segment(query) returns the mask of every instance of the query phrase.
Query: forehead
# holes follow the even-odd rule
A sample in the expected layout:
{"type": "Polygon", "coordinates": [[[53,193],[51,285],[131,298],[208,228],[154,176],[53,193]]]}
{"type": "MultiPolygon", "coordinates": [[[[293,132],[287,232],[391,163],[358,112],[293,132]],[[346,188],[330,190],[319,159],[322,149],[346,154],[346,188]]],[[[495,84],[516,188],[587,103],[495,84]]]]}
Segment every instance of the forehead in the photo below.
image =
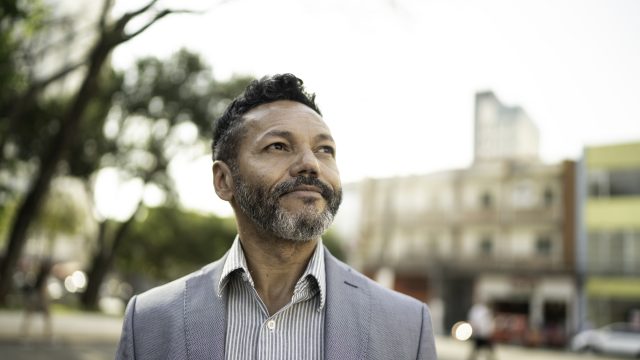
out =
{"type": "Polygon", "coordinates": [[[321,132],[330,134],[330,130],[320,115],[306,105],[298,102],[286,100],[281,100],[258,106],[246,113],[243,117],[246,128],[249,132],[259,136],[261,132],[266,132],[273,129],[280,129],[294,132],[305,131],[321,132]]]}

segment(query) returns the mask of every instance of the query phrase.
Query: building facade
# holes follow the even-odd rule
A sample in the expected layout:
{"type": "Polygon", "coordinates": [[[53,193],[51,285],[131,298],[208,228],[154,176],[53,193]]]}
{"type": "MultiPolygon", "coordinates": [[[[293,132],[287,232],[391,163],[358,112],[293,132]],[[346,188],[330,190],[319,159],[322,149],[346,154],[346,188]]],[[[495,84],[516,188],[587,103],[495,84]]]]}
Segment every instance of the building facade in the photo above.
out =
{"type": "MultiPolygon", "coordinates": [[[[360,204],[356,212],[351,205],[349,212],[359,214],[350,221],[357,230],[347,235],[352,240],[350,262],[365,273],[385,285],[429,303],[432,311],[434,330],[447,334],[455,322],[466,319],[468,310],[476,300],[491,303],[497,316],[497,338],[511,343],[562,345],[574,327],[576,290],[574,274],[575,256],[575,188],[575,163],[569,161],[556,164],[542,164],[538,159],[538,131],[520,108],[503,106],[492,93],[481,93],[476,96],[476,151],[474,163],[467,168],[422,175],[365,180],[345,192],[352,202],[357,198],[360,204]],[[487,144],[496,142],[503,145],[491,147],[487,144]]],[[[338,227],[344,228],[344,218],[338,217],[338,227]]]]}
{"type": "Polygon", "coordinates": [[[578,258],[580,272],[583,286],[582,290],[585,309],[582,315],[585,327],[600,326],[613,322],[630,321],[634,315],[640,317],[640,142],[621,144],[587,147],[581,162],[581,184],[582,194],[579,198],[584,229],[579,239],[584,249],[578,258]]]}
{"type": "Polygon", "coordinates": [[[353,247],[351,262],[370,276],[395,289],[432,304],[434,311],[434,327],[441,332],[447,332],[455,322],[466,319],[466,314],[475,299],[490,302],[502,321],[505,342],[533,342],[531,330],[557,332],[555,341],[561,342],[572,329],[575,297],[573,270],[574,264],[574,245],[573,198],[565,195],[573,193],[574,162],[551,165],[501,162],[474,166],[470,168],[426,175],[384,179],[371,179],[361,182],[359,190],[362,202],[357,242],[353,247]],[[511,323],[519,323],[518,329],[513,329],[511,323]],[[512,336],[514,330],[520,331],[520,335],[512,336]]]}

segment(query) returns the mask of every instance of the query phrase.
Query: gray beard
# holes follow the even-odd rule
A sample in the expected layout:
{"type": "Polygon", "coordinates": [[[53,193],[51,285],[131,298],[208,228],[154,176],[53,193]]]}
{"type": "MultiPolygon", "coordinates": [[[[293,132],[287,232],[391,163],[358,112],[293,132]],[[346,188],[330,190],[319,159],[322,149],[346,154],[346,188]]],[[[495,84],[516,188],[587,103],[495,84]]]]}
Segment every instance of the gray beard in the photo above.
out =
{"type": "Polygon", "coordinates": [[[249,186],[239,174],[234,172],[235,196],[236,201],[245,215],[249,217],[259,228],[279,238],[295,241],[309,241],[319,238],[328,228],[331,224],[342,200],[342,193],[340,188],[335,192],[316,178],[308,177],[299,177],[277,185],[272,192],[258,186],[249,186]],[[312,201],[298,213],[292,213],[281,207],[279,203],[281,196],[291,191],[301,184],[316,186],[322,190],[322,195],[328,204],[323,211],[317,214],[312,201]]]}

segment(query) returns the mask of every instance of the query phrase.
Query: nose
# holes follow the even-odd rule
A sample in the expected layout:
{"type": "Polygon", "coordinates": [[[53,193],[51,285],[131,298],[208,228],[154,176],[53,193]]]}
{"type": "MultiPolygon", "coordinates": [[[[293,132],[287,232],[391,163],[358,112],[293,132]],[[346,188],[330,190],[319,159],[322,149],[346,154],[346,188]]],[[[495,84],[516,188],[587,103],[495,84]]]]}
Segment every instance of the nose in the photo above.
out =
{"type": "Polygon", "coordinates": [[[292,177],[303,176],[309,176],[318,177],[319,171],[319,164],[317,158],[311,149],[306,149],[300,153],[292,167],[290,172],[292,177]]]}

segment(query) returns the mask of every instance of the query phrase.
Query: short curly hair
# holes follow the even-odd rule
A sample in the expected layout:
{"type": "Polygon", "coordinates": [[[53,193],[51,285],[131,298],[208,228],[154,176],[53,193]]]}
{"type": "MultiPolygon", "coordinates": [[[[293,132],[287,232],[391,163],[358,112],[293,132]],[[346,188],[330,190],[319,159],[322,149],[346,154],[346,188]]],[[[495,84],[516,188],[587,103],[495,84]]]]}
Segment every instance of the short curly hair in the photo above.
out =
{"type": "Polygon", "coordinates": [[[301,103],[312,109],[320,115],[322,114],[315,102],[315,94],[310,94],[305,91],[302,80],[291,73],[263,77],[259,80],[252,81],[241,95],[234,99],[221,116],[214,121],[213,128],[212,155],[214,161],[219,160],[226,162],[230,165],[234,165],[236,160],[239,141],[244,133],[243,121],[243,116],[252,109],[260,105],[281,100],[289,100],[301,103]]]}

